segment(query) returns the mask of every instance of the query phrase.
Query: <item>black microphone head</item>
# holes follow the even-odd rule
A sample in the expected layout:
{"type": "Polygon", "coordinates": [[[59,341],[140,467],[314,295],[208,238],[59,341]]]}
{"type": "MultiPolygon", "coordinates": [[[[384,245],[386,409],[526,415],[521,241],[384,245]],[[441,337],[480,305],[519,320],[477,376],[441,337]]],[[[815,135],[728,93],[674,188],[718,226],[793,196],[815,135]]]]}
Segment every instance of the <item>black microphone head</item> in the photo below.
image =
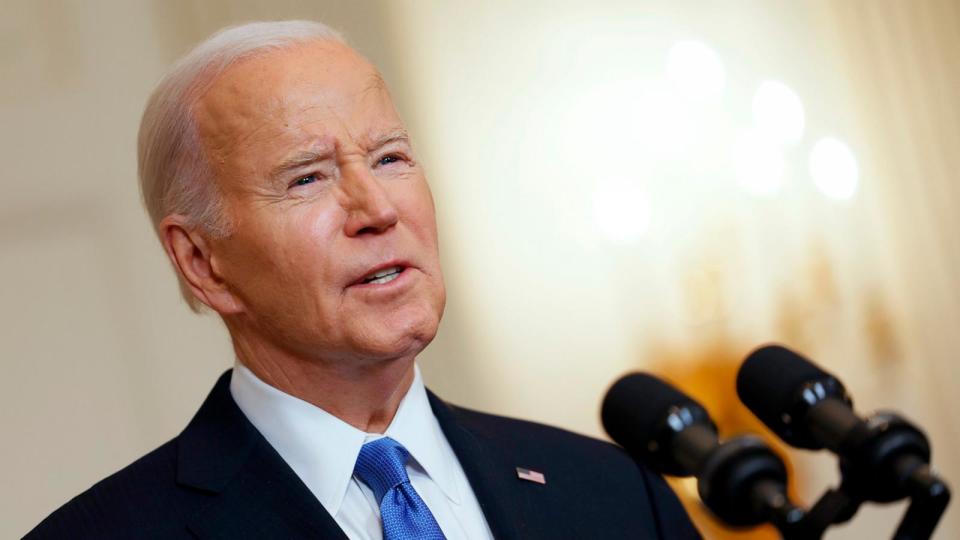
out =
{"type": "Polygon", "coordinates": [[[612,439],[623,447],[632,455],[641,459],[659,473],[680,476],[689,476],[695,472],[679,464],[672,454],[671,439],[677,433],[694,424],[706,426],[716,434],[716,429],[705,410],[701,405],[679,390],[654,376],[644,373],[631,373],[620,378],[608,391],[603,401],[601,415],[603,426],[612,439]]]}
{"type": "Polygon", "coordinates": [[[804,425],[804,416],[808,408],[817,401],[830,397],[838,398],[850,404],[850,400],[839,380],[804,357],[782,346],[768,345],[757,349],[748,356],[739,369],[736,382],[737,393],[741,401],[768,427],[787,443],[797,447],[816,450],[824,447],[812,438],[804,425]]]}

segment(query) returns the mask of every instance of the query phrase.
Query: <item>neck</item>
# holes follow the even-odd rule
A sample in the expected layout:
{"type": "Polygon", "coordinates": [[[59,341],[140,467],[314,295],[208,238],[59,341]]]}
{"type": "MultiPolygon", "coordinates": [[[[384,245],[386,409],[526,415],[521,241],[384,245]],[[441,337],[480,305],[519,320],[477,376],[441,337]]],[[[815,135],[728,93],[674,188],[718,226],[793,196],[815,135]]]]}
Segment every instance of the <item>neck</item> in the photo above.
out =
{"type": "Polygon", "coordinates": [[[351,359],[325,360],[300,358],[262,343],[255,343],[233,336],[234,347],[239,360],[262,381],[283,392],[315,405],[360,430],[369,433],[383,433],[392,421],[414,378],[414,355],[383,360],[351,359]]]}

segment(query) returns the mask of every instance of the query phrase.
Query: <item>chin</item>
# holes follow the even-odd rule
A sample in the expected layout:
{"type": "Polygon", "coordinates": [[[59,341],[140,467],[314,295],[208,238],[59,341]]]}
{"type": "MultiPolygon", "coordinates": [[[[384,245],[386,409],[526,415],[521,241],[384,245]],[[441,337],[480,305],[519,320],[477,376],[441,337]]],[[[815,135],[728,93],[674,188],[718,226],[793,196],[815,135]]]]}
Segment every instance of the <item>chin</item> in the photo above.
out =
{"type": "Polygon", "coordinates": [[[388,359],[417,356],[433,340],[437,332],[440,318],[439,314],[423,314],[419,317],[404,321],[386,328],[381,327],[381,332],[365,335],[365,342],[361,348],[373,358],[382,359],[388,359]]]}

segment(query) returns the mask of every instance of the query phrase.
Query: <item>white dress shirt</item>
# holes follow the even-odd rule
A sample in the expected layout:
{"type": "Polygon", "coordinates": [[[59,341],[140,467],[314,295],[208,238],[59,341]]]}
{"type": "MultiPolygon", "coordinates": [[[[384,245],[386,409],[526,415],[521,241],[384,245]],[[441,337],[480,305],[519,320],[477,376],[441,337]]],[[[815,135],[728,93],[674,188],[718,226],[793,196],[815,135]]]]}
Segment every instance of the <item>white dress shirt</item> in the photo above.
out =
{"type": "Polygon", "coordinates": [[[412,385],[403,399],[393,420],[383,435],[362,432],[318,407],[283,392],[263,382],[237,361],[230,381],[230,391],[239,408],[293,470],[351,540],[382,540],[383,536],[378,503],[372,491],[352,474],[362,444],[383,436],[391,437],[407,449],[411,456],[406,468],[413,487],[428,506],[447,539],[492,540],[493,536],[461,465],[445,437],[431,409],[418,367],[412,385]]]}

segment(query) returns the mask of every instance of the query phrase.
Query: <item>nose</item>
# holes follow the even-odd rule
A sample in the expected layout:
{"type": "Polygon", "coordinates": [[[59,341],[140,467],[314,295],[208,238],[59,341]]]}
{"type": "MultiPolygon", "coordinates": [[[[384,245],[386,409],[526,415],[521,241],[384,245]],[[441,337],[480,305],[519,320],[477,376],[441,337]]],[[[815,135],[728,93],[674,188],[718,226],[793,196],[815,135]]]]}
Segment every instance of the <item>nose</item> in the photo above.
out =
{"type": "Polygon", "coordinates": [[[342,205],[347,212],[344,231],[347,236],[352,237],[368,234],[380,234],[394,227],[399,219],[398,211],[381,183],[365,163],[352,163],[348,166],[341,168],[341,192],[343,196],[342,205]]]}

